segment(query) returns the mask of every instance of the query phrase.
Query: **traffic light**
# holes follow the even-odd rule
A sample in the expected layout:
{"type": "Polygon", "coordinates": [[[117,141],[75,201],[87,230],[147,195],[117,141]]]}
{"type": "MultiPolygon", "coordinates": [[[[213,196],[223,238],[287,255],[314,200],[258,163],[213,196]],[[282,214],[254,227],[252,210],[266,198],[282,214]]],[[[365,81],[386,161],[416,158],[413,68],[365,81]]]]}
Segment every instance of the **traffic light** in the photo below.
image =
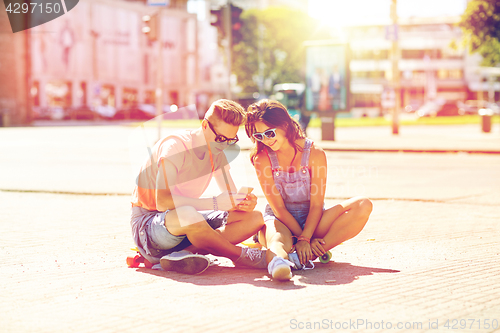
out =
{"type": "Polygon", "coordinates": [[[211,10],[211,25],[216,27],[218,31],[218,34],[219,40],[223,39],[225,35],[224,23],[223,16],[223,8],[220,8],[216,10],[211,10]]]}
{"type": "Polygon", "coordinates": [[[242,25],[242,21],[240,17],[241,14],[243,10],[240,8],[231,4],[231,15],[232,37],[232,42],[233,46],[241,42],[243,38],[241,31],[242,25]]]}
{"type": "Polygon", "coordinates": [[[150,16],[151,15],[144,15],[142,18],[144,25],[142,29],[142,32],[147,35],[147,36],[150,41],[154,41],[157,40],[158,32],[158,14],[150,16]]]}

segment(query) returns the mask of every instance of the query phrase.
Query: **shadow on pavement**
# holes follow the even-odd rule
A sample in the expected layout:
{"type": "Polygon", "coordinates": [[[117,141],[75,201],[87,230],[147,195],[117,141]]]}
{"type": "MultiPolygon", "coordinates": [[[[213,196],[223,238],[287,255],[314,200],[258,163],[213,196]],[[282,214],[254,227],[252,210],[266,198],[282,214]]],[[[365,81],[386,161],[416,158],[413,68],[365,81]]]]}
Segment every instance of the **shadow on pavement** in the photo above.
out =
{"type": "Polygon", "coordinates": [[[262,269],[240,268],[224,266],[219,266],[215,265],[208,268],[206,271],[199,275],[188,275],[175,272],[171,272],[156,270],[141,268],[136,269],[138,272],[150,274],[183,283],[189,283],[200,286],[242,284],[240,283],[250,284],[259,287],[274,288],[282,290],[296,290],[304,288],[306,287],[302,285],[295,285],[293,281],[282,282],[274,281],[272,280],[266,270],[262,269]]]}
{"type": "Polygon", "coordinates": [[[316,267],[315,269],[296,273],[299,277],[299,281],[304,284],[325,285],[342,285],[351,283],[358,279],[361,276],[367,276],[374,275],[374,273],[399,273],[400,271],[396,270],[372,267],[356,266],[349,263],[337,262],[332,261],[326,264],[315,263],[316,267]]]}
{"type": "Polygon", "coordinates": [[[317,267],[313,270],[299,271],[293,271],[294,278],[290,281],[285,282],[273,281],[267,273],[267,271],[256,269],[249,269],[239,268],[217,265],[210,267],[200,275],[187,275],[174,272],[170,272],[140,268],[137,269],[138,272],[149,274],[170,279],[178,282],[189,283],[200,286],[237,284],[244,283],[253,285],[257,287],[273,288],[283,290],[297,290],[307,287],[303,284],[320,285],[342,285],[354,282],[361,276],[365,276],[374,275],[374,273],[397,273],[401,271],[396,270],[380,268],[357,266],[347,263],[333,262],[326,264],[315,263],[317,267]]]}

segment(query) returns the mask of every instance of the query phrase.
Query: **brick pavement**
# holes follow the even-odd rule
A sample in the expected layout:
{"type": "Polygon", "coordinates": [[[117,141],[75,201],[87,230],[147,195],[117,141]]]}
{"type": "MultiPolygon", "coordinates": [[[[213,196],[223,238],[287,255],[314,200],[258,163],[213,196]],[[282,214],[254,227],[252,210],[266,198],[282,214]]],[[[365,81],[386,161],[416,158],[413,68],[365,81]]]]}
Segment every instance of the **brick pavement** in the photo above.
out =
{"type": "MultiPolygon", "coordinates": [[[[410,202],[385,200],[375,201],[373,215],[362,233],[334,250],[333,261],[325,265],[317,263],[317,269],[296,274],[290,283],[273,282],[264,271],[233,268],[228,260],[221,259],[218,266],[211,267],[201,276],[187,276],[176,273],[127,268],[124,260],[132,243],[128,224],[128,197],[0,192],[0,208],[3,212],[0,248],[3,260],[0,264],[1,293],[4,301],[0,305],[1,332],[135,332],[139,330],[150,332],[246,332],[250,331],[272,332],[311,331],[291,328],[300,323],[321,322],[324,327],[351,321],[350,331],[381,331],[352,326],[352,321],[363,320],[373,323],[423,323],[421,328],[413,330],[391,329],[387,331],[427,331],[429,323],[438,320],[441,330],[447,319],[500,320],[500,230],[497,207],[492,205],[481,206],[447,203],[410,202]],[[437,223],[432,216],[440,216],[444,209],[448,214],[437,223]]],[[[477,327],[469,332],[492,332],[477,327]]]]}
{"type": "MultiPolygon", "coordinates": [[[[128,136],[126,128],[112,128],[9,129],[0,131],[0,163],[4,171],[0,179],[0,208],[2,212],[0,240],[0,292],[3,301],[0,305],[0,332],[196,332],[241,332],[340,331],[354,332],[403,331],[418,332],[433,331],[437,320],[440,332],[492,332],[499,329],[484,329],[487,322],[500,321],[500,231],[498,206],[500,197],[492,189],[497,182],[498,156],[482,156],[469,159],[456,155],[412,155],[404,159],[393,158],[392,168],[383,165],[376,159],[388,159],[390,155],[376,154],[372,159],[364,158],[363,162],[378,168],[377,176],[362,178],[350,175],[351,169],[341,169],[350,164],[359,165],[356,154],[337,153],[335,162],[338,184],[360,181],[366,186],[367,194],[381,193],[374,201],[374,210],[369,222],[361,234],[333,250],[333,261],[310,271],[296,273],[290,283],[273,282],[264,271],[233,268],[229,260],[222,259],[200,276],[187,276],[175,273],[126,268],[125,259],[132,244],[129,223],[129,188],[126,149],[119,142],[128,136]],[[480,164],[480,173],[471,178],[446,189],[432,188],[432,183],[447,182],[472,170],[480,164]],[[442,166],[417,176],[427,162],[442,166]],[[29,165],[28,154],[35,154],[38,165],[29,165]],[[56,192],[95,193],[91,195],[45,193],[56,192]],[[321,324],[318,330],[306,329],[316,323],[321,324]],[[120,170],[109,180],[110,170],[120,170]],[[99,193],[117,193],[117,195],[94,195],[99,193]],[[468,329],[460,329],[464,319],[468,329]],[[444,327],[448,319],[450,330],[444,327]]],[[[341,199],[330,192],[327,206],[341,199]]],[[[264,202],[261,198],[258,208],[262,210],[264,202]]]]}

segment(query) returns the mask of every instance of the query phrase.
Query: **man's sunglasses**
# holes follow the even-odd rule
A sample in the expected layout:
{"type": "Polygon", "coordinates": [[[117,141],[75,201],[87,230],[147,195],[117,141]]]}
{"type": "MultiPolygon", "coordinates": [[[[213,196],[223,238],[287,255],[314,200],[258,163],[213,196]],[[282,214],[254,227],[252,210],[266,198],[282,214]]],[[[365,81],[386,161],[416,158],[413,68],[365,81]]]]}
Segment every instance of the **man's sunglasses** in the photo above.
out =
{"type": "Polygon", "coordinates": [[[278,128],[272,128],[274,129],[269,129],[261,133],[255,132],[257,133],[253,133],[253,137],[258,141],[263,141],[264,139],[264,137],[270,139],[272,139],[276,137],[276,129],[278,128]]]}
{"type": "Polygon", "coordinates": [[[216,136],[215,138],[215,142],[219,143],[226,142],[229,144],[227,145],[233,145],[237,142],[239,141],[237,135],[233,138],[228,138],[225,136],[217,133],[211,123],[205,118],[209,126],[212,131],[216,136]]]}

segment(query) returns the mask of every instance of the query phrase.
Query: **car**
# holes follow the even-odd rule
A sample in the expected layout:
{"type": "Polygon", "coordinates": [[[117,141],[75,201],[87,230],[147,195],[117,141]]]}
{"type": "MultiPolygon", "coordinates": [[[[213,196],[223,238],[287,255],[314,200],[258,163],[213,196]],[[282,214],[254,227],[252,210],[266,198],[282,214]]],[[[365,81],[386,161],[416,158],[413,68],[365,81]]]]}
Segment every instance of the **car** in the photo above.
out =
{"type": "Polygon", "coordinates": [[[435,116],[440,107],[440,105],[444,104],[443,101],[439,100],[432,100],[434,101],[429,101],[425,103],[419,108],[416,111],[416,115],[419,117],[435,116]]]}
{"type": "Polygon", "coordinates": [[[488,102],[483,100],[468,100],[464,102],[461,101],[457,102],[457,104],[459,108],[459,113],[463,115],[464,114],[478,114],[478,110],[483,108],[487,108],[488,106],[488,102]]]}
{"type": "Polygon", "coordinates": [[[113,107],[108,105],[100,105],[95,107],[95,111],[103,118],[108,119],[112,119],[115,114],[117,113],[116,108],[113,107]]]}
{"type": "Polygon", "coordinates": [[[152,118],[155,116],[138,107],[129,107],[131,108],[126,108],[118,110],[113,116],[112,119],[116,120],[125,119],[143,120],[147,120],[152,118]]]}
{"type": "Polygon", "coordinates": [[[422,105],[422,102],[418,100],[410,100],[408,104],[405,106],[404,111],[408,113],[416,112],[422,105]]]}
{"type": "Polygon", "coordinates": [[[458,106],[457,105],[456,101],[446,101],[443,105],[442,104],[436,114],[436,116],[458,116],[460,115],[458,106]]]}
{"type": "Polygon", "coordinates": [[[57,106],[53,106],[45,107],[35,106],[37,107],[33,107],[33,118],[36,120],[60,120],[68,118],[68,114],[66,109],[62,107],[57,106]]]}
{"type": "Polygon", "coordinates": [[[496,103],[488,103],[488,108],[492,110],[494,115],[500,115],[500,106],[496,103]]]}
{"type": "Polygon", "coordinates": [[[72,107],[68,108],[67,113],[69,118],[72,119],[85,119],[96,120],[100,118],[99,114],[94,107],[85,105],[81,105],[83,106],[72,107]]]}
{"type": "Polygon", "coordinates": [[[451,100],[447,100],[437,99],[439,100],[430,101],[426,103],[420,108],[416,111],[417,117],[422,117],[433,116],[431,117],[440,116],[456,116],[460,115],[458,106],[456,101],[451,100]]]}

